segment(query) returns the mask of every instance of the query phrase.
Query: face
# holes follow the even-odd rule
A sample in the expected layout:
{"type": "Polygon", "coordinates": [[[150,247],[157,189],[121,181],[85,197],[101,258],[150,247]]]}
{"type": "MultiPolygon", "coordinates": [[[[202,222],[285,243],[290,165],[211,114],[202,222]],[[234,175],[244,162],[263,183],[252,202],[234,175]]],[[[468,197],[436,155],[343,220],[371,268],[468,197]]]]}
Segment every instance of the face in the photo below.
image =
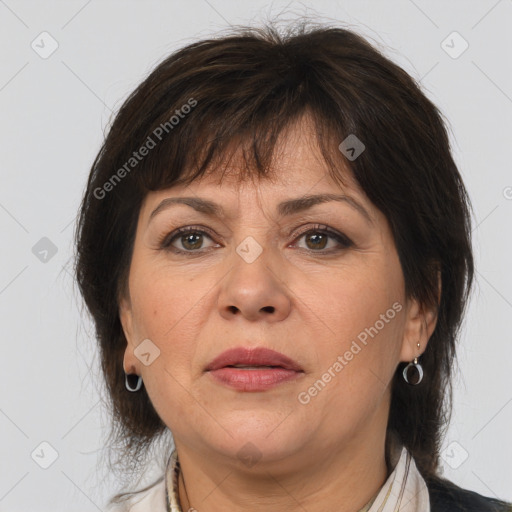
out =
{"type": "Polygon", "coordinates": [[[149,193],[140,211],[129,277],[129,294],[121,303],[121,319],[128,342],[124,359],[125,372],[140,374],[155,409],[173,434],[177,447],[184,446],[207,454],[236,458],[241,450],[255,450],[269,460],[293,460],[358,445],[373,435],[384,436],[389,405],[389,385],[399,361],[410,361],[424,350],[427,338],[421,339],[419,312],[414,302],[405,300],[403,275],[388,223],[346,172],[346,187],[333,182],[309,132],[304,127],[286,133],[274,164],[275,179],[237,181],[226,174],[221,183],[215,172],[192,184],[149,193]],[[239,348],[265,347],[285,355],[297,364],[301,371],[235,369],[213,372],[204,369],[225,350],[239,348]],[[291,203],[285,208],[281,204],[321,193],[345,197],[311,204],[291,203]],[[198,206],[198,199],[215,203],[221,212],[198,206]],[[193,198],[197,205],[189,202],[170,202],[169,198],[193,198]]]}

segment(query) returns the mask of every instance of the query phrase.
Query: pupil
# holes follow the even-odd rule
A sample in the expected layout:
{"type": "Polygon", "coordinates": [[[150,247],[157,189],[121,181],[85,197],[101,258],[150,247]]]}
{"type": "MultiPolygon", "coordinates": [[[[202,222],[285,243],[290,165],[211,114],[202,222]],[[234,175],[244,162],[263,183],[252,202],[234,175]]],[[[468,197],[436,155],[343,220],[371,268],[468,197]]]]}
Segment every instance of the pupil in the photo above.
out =
{"type": "Polygon", "coordinates": [[[184,236],[184,246],[189,249],[195,249],[200,247],[201,243],[200,239],[202,235],[194,234],[189,234],[184,236]],[[194,242],[193,240],[195,237],[196,241],[194,242]]]}

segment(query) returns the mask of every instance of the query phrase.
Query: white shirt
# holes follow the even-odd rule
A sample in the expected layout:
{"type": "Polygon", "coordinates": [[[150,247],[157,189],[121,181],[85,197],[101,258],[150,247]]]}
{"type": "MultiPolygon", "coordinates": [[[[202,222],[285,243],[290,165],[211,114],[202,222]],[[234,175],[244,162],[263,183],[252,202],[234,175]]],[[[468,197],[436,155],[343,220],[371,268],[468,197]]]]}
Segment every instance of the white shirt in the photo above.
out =
{"type": "MultiPolygon", "coordinates": [[[[366,512],[430,512],[430,506],[428,490],[424,480],[419,472],[413,459],[405,447],[401,447],[392,458],[394,469],[376,496],[370,508],[362,508],[366,512]]],[[[178,495],[178,487],[179,463],[175,449],[169,458],[165,474],[151,487],[132,496],[125,503],[109,505],[105,512],[183,512],[179,506],[178,495]]]]}

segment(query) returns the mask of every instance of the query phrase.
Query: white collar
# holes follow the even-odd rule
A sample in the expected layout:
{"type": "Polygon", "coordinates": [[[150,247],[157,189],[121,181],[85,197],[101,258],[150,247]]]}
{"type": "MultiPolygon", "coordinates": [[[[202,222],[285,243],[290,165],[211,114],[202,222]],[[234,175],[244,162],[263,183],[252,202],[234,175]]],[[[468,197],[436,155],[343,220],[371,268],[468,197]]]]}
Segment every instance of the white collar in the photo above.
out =
{"type": "Polygon", "coordinates": [[[428,489],[424,480],[417,468],[414,460],[405,447],[401,447],[400,457],[392,472],[384,484],[381,488],[368,512],[392,512],[396,511],[405,512],[430,512],[430,505],[428,489]]]}

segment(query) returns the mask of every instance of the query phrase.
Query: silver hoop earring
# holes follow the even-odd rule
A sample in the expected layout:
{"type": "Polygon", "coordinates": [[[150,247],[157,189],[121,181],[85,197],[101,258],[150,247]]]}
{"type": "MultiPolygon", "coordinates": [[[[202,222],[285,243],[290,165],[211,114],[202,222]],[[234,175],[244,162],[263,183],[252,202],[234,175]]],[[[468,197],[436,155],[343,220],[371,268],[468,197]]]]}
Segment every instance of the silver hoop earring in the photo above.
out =
{"type": "Polygon", "coordinates": [[[421,365],[418,361],[417,356],[413,362],[409,363],[403,370],[403,377],[406,382],[411,385],[418,385],[422,381],[423,377],[423,369],[421,365]],[[411,368],[414,368],[417,375],[413,380],[409,380],[409,372],[411,368]]]}
{"type": "Polygon", "coordinates": [[[139,376],[135,374],[126,374],[125,372],[125,385],[127,390],[131,392],[136,392],[140,390],[142,386],[142,378],[139,376]],[[129,378],[134,376],[138,377],[137,378],[137,382],[135,387],[134,388],[130,385],[129,378]]]}

